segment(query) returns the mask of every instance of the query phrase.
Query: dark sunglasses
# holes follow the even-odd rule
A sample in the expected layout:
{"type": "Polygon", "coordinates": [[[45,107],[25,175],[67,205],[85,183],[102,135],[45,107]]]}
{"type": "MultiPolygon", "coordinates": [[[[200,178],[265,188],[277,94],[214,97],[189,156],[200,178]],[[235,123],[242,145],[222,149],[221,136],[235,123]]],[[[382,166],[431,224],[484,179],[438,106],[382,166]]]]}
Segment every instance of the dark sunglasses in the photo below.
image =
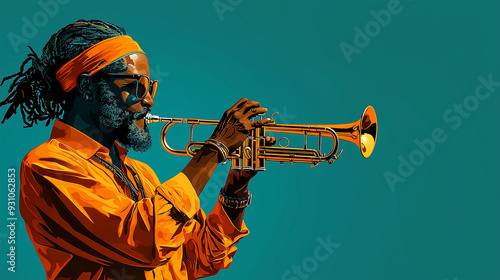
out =
{"type": "Polygon", "coordinates": [[[131,88],[131,89],[135,88],[135,95],[139,100],[143,100],[146,96],[148,91],[152,98],[154,98],[157,88],[158,80],[153,80],[151,81],[150,77],[144,74],[138,74],[116,73],[107,73],[103,76],[111,78],[118,78],[126,80],[130,78],[130,81],[126,81],[125,86],[131,88]]]}

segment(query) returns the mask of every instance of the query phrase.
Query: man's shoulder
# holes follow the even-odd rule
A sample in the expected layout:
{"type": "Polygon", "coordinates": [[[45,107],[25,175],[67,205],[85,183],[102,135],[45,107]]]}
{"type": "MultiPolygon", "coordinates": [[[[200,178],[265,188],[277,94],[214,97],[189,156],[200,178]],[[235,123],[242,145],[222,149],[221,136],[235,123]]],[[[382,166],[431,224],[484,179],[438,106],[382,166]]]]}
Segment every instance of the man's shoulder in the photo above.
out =
{"type": "Polygon", "coordinates": [[[44,162],[60,162],[61,160],[67,162],[78,162],[78,157],[77,153],[68,146],[62,143],[55,139],[50,139],[36,147],[26,154],[22,161],[22,165],[30,166],[35,163],[44,162]]]}

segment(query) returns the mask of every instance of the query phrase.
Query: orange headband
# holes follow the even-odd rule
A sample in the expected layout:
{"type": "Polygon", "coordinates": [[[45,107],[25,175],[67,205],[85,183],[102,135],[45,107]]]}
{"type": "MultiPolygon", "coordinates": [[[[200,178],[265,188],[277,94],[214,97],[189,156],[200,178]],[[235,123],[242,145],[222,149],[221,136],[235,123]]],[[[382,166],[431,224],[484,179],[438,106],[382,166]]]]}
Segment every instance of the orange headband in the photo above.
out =
{"type": "Polygon", "coordinates": [[[117,36],[102,41],[92,46],[81,53],[62,66],[56,73],[56,78],[61,84],[64,91],[68,92],[77,86],[77,78],[80,74],[85,73],[92,75],[118,59],[133,53],[141,52],[144,53],[138,44],[129,36],[117,36]]]}

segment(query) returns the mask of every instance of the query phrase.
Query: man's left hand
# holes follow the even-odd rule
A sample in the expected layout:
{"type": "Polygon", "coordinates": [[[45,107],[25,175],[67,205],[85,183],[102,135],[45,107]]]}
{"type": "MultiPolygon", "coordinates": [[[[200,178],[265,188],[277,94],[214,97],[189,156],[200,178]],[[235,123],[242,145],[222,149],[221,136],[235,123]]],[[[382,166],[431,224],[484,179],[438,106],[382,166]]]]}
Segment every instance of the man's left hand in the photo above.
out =
{"type": "MultiPolygon", "coordinates": [[[[227,196],[234,197],[244,197],[248,196],[248,184],[251,178],[253,178],[258,172],[256,171],[230,170],[227,179],[224,190],[227,196]]],[[[265,142],[265,146],[270,146],[275,145],[276,141],[275,137],[266,136],[265,142]]]]}

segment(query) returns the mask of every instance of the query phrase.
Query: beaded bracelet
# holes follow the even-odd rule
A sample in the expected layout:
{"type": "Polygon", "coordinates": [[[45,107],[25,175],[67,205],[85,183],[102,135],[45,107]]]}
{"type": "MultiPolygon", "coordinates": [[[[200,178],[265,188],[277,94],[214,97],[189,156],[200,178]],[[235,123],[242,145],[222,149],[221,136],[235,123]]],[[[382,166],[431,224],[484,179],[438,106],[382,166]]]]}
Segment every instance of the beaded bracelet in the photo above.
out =
{"type": "Polygon", "coordinates": [[[225,194],[224,189],[225,188],[221,188],[220,194],[219,196],[219,200],[223,206],[234,209],[239,209],[244,208],[250,205],[252,197],[252,196],[251,192],[248,192],[248,196],[243,198],[239,197],[230,197],[225,194]]]}

